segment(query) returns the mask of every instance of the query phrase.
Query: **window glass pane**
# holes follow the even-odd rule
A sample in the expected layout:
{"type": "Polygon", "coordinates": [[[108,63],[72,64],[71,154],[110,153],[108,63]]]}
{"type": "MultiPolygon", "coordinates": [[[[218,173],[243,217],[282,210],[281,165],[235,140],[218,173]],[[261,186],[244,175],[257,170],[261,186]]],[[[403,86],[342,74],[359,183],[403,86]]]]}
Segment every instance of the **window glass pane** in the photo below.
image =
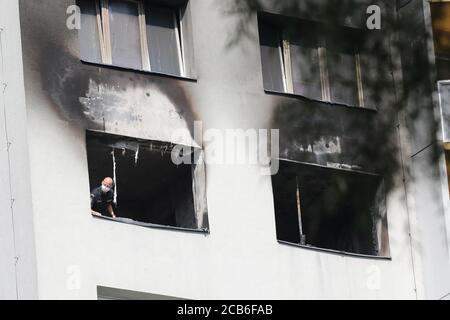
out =
{"type": "Polygon", "coordinates": [[[314,99],[322,99],[319,58],[319,54],[316,34],[311,27],[307,28],[306,26],[298,26],[304,29],[299,31],[290,36],[290,46],[291,60],[293,83],[294,93],[299,94],[314,99]]]}
{"type": "Polygon", "coordinates": [[[382,52],[380,52],[381,45],[370,45],[370,47],[366,48],[360,52],[361,69],[363,70],[361,77],[363,89],[364,107],[374,109],[383,101],[384,91],[388,89],[387,83],[391,83],[392,79],[386,78],[389,74],[390,66],[385,63],[382,52]]]}
{"type": "Polygon", "coordinates": [[[178,38],[176,33],[177,31],[175,24],[174,14],[174,10],[167,8],[146,5],[145,11],[146,13],[146,27],[149,50],[151,69],[153,71],[177,75],[181,75],[180,68],[180,62],[178,38]]]}
{"type": "Polygon", "coordinates": [[[359,106],[357,76],[354,44],[346,37],[350,37],[350,35],[345,35],[338,36],[334,34],[328,34],[326,45],[327,53],[327,62],[329,79],[331,96],[331,101],[335,103],[340,103],[355,106],[359,106]]]}
{"type": "Polygon", "coordinates": [[[279,31],[273,26],[264,22],[260,22],[259,27],[260,47],[261,53],[264,88],[268,90],[284,92],[282,69],[282,61],[280,45],[281,40],[279,31]]]}
{"type": "Polygon", "coordinates": [[[101,56],[100,41],[98,26],[96,7],[96,1],[88,0],[79,0],[77,3],[80,8],[81,12],[81,28],[79,33],[80,43],[80,53],[81,59],[90,62],[96,62],[98,63],[102,62],[101,56]]]}
{"type": "Polygon", "coordinates": [[[109,10],[110,26],[111,40],[112,62],[115,65],[137,69],[142,69],[142,61],[139,23],[138,12],[138,6],[136,2],[115,0],[109,0],[109,10]]]}
{"type": "Polygon", "coordinates": [[[184,66],[185,76],[195,78],[196,76],[195,59],[193,43],[193,38],[192,17],[190,3],[188,2],[180,7],[180,13],[181,19],[180,23],[182,32],[181,34],[183,43],[183,50],[184,66]]]}

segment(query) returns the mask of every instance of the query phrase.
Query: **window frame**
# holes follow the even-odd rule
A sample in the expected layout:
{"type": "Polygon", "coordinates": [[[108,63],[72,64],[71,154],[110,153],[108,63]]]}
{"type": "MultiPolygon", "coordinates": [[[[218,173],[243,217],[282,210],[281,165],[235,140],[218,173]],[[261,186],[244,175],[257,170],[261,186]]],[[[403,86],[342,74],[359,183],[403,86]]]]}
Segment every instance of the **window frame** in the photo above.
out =
{"type": "MultiPolygon", "coordinates": [[[[281,64],[281,71],[284,90],[284,93],[299,96],[309,97],[294,92],[291,58],[291,42],[288,33],[285,29],[280,27],[278,30],[278,36],[280,40],[278,45],[280,54],[281,64]]],[[[321,89],[322,95],[321,102],[342,104],[343,103],[334,102],[331,97],[331,86],[329,76],[329,69],[327,57],[327,50],[325,37],[323,35],[319,35],[318,39],[318,51],[321,89]]],[[[344,104],[351,106],[368,109],[365,105],[364,98],[364,88],[362,78],[361,58],[359,52],[355,46],[355,52],[354,56],[355,62],[355,69],[357,89],[357,97],[358,105],[344,104]]],[[[274,91],[269,89],[264,89],[267,91],[274,91]]],[[[317,100],[313,98],[308,98],[312,100],[317,100]]]]}
{"type": "MultiPolygon", "coordinates": [[[[110,28],[110,17],[109,0],[95,0],[97,23],[97,30],[100,41],[101,61],[102,64],[118,67],[124,67],[122,66],[113,64],[112,57],[111,31],[110,28]]],[[[143,0],[119,0],[130,2],[137,4],[138,10],[138,18],[140,34],[139,33],[141,52],[141,67],[140,71],[154,72],[151,67],[150,56],[151,45],[148,40],[152,36],[148,34],[146,26],[145,1],[143,0]]],[[[185,63],[186,59],[186,45],[184,42],[183,31],[182,27],[183,23],[182,7],[173,8],[169,6],[164,6],[171,9],[173,13],[173,18],[178,60],[180,68],[180,74],[176,74],[157,72],[177,77],[186,77],[186,67],[185,63]]]]}

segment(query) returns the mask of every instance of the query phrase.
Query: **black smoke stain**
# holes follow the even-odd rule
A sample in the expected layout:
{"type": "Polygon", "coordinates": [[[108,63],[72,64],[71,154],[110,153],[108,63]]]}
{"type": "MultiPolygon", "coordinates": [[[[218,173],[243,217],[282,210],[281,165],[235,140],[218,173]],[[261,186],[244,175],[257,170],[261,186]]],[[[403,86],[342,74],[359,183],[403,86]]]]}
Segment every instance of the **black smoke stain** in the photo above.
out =
{"type": "MultiPolygon", "coordinates": [[[[105,126],[103,119],[93,118],[85,104],[80,102],[80,98],[87,98],[91,81],[99,86],[113,88],[120,97],[121,92],[125,93],[127,89],[141,88],[145,99],[149,98],[156,90],[165,95],[172,104],[180,117],[186,122],[186,126],[193,136],[194,121],[199,118],[195,111],[184,80],[177,79],[138,71],[84,63],[80,59],[76,52],[78,47],[78,31],[66,29],[66,17],[64,9],[75,1],[62,1],[59,6],[50,5],[43,9],[47,0],[38,3],[25,0],[21,0],[20,5],[22,34],[24,54],[24,67],[37,72],[40,76],[40,82],[32,85],[41,87],[43,92],[55,106],[62,118],[86,129],[103,130],[105,126]]],[[[118,113],[115,119],[111,119],[111,124],[123,119],[124,115],[118,113]]],[[[140,114],[132,114],[135,119],[140,119],[140,114]]]]}
{"type": "Polygon", "coordinates": [[[193,123],[197,117],[192,107],[191,102],[185,90],[178,80],[130,71],[82,63],[79,59],[70,54],[63,48],[55,44],[51,44],[44,49],[40,65],[42,65],[41,73],[43,90],[51,99],[65,119],[75,122],[85,128],[101,130],[98,124],[98,119],[94,119],[89,116],[85,106],[80,102],[80,98],[87,97],[91,80],[99,86],[113,87],[116,92],[123,92],[131,88],[143,88],[146,93],[146,97],[150,96],[150,92],[156,89],[166,96],[175,107],[179,116],[185,120],[188,127],[193,135],[193,123]]]}

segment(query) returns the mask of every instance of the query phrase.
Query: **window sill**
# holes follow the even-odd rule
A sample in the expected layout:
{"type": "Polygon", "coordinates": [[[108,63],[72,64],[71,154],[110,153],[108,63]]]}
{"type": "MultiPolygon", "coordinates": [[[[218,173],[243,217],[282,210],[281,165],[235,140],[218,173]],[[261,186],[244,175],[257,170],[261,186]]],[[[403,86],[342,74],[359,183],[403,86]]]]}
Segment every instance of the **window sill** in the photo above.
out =
{"type": "Polygon", "coordinates": [[[94,62],[83,60],[79,60],[84,64],[99,67],[105,68],[122,71],[127,71],[142,74],[152,75],[164,77],[174,79],[187,81],[192,82],[197,82],[197,78],[177,75],[159,72],[153,71],[149,71],[140,69],[136,69],[114,65],[107,64],[99,62],[94,62]]]}
{"type": "Polygon", "coordinates": [[[327,105],[341,107],[348,108],[356,110],[372,112],[377,113],[379,109],[373,108],[356,106],[347,104],[331,102],[315,99],[306,97],[306,96],[301,95],[292,93],[276,91],[272,90],[264,89],[265,94],[269,94],[276,95],[305,100],[307,101],[319,103],[327,105]]]}
{"type": "Polygon", "coordinates": [[[106,220],[119,223],[139,226],[142,227],[156,229],[170,230],[186,232],[193,233],[205,234],[205,235],[210,233],[208,229],[193,229],[178,227],[169,226],[154,224],[135,221],[131,219],[123,218],[120,217],[116,218],[112,218],[104,216],[99,216],[92,214],[92,218],[93,217],[97,219],[106,220]]]}
{"type": "Polygon", "coordinates": [[[312,246],[297,244],[284,241],[281,240],[277,240],[279,244],[296,247],[313,251],[325,253],[337,255],[344,257],[350,257],[366,259],[383,260],[388,261],[392,261],[392,258],[388,256],[375,256],[360,254],[346,252],[329,249],[320,248],[312,246]]]}

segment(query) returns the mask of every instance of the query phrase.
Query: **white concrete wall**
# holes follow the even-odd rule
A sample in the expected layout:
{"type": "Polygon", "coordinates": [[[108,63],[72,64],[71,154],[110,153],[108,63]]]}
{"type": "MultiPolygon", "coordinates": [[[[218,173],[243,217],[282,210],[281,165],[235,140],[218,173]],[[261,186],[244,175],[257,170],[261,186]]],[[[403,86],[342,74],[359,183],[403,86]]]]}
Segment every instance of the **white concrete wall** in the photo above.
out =
{"type": "MultiPolygon", "coordinates": [[[[450,217],[447,175],[442,139],[440,108],[438,99],[434,45],[432,31],[430,5],[428,1],[424,0],[421,2],[411,3],[408,17],[426,32],[427,38],[422,41],[420,49],[428,61],[419,62],[424,64],[424,73],[423,82],[419,83],[418,87],[426,88],[430,95],[425,95],[423,101],[418,101],[412,98],[407,110],[414,110],[420,107],[423,111],[414,119],[410,121],[409,141],[405,143],[406,166],[409,171],[407,182],[410,192],[408,196],[410,201],[410,221],[412,228],[413,245],[415,254],[415,268],[419,289],[419,298],[428,299],[440,299],[448,296],[450,289],[450,260],[449,221],[450,217]],[[425,66],[426,62],[430,65],[429,70],[425,66]]],[[[410,28],[408,21],[404,22],[410,28]]],[[[411,37],[418,37],[414,33],[411,37]]]]}
{"type": "MultiPolygon", "coordinates": [[[[207,235],[149,229],[91,218],[89,207],[89,187],[84,130],[75,123],[63,119],[43,88],[42,69],[30,61],[33,53],[29,46],[25,53],[25,80],[28,120],[28,136],[30,148],[31,181],[35,225],[39,299],[96,299],[96,285],[163,295],[194,299],[312,299],[316,298],[363,299],[412,299],[416,298],[412,264],[405,196],[400,182],[389,196],[387,206],[392,261],[349,257],[307,250],[278,244],[276,238],[272,191],[270,177],[260,175],[259,167],[248,165],[211,165],[207,166],[209,217],[211,234],[207,235]]],[[[278,98],[263,93],[260,57],[255,16],[250,31],[251,37],[232,48],[226,48],[227,38],[235,32],[236,20],[223,14],[222,1],[192,0],[192,9],[198,82],[184,84],[191,94],[191,99],[206,128],[265,128],[270,122],[272,109],[278,98]]],[[[23,13],[29,15],[26,0],[21,2],[23,13]]],[[[59,27],[63,28],[64,17],[56,17],[59,27]]],[[[75,48],[77,43],[68,43],[69,48],[75,48]]],[[[57,12],[65,13],[65,7],[57,12]]]]}
{"type": "Polygon", "coordinates": [[[18,1],[0,0],[0,7],[0,165],[0,299],[31,299],[37,297],[37,286],[33,223],[31,205],[31,195],[28,152],[26,108],[23,73],[21,38],[18,1]]]}

